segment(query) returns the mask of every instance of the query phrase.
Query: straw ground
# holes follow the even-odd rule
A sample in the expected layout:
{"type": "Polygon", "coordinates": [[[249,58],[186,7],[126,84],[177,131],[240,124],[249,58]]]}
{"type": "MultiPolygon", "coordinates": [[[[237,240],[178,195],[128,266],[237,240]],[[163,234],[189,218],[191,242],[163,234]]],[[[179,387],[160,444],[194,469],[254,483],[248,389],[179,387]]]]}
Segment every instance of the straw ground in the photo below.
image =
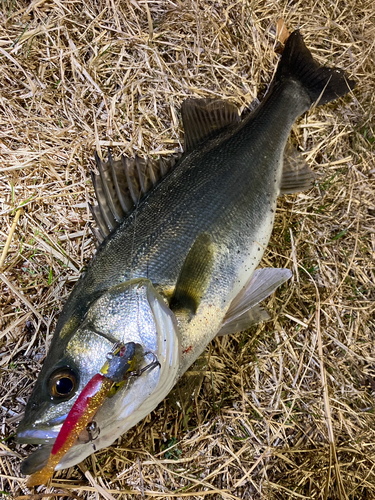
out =
{"type": "Polygon", "coordinates": [[[375,12],[372,1],[247,1],[37,0],[32,1],[4,0],[0,7],[0,242],[2,255],[0,277],[1,328],[0,339],[0,490],[4,498],[47,498],[124,499],[128,498],[375,499],[375,437],[374,404],[375,380],[374,259],[375,255],[374,76],[375,12]],[[200,391],[182,413],[167,400],[110,448],[97,453],[75,468],[56,473],[50,486],[37,488],[33,497],[19,471],[19,463],[33,448],[15,443],[14,434],[51,339],[56,319],[80,272],[94,253],[87,202],[94,199],[90,176],[95,148],[105,156],[108,145],[114,154],[165,155],[182,148],[179,107],[186,96],[217,96],[231,99],[242,109],[264,95],[278,59],[275,49],[275,24],[282,16],[290,30],[299,27],[318,62],[345,68],[358,81],[354,93],[332,104],[313,109],[297,122],[291,136],[319,176],[316,185],[309,192],[280,199],[273,236],[261,265],[293,269],[293,279],[267,301],[274,320],[249,331],[214,341],[207,350],[208,366],[200,391]]]}

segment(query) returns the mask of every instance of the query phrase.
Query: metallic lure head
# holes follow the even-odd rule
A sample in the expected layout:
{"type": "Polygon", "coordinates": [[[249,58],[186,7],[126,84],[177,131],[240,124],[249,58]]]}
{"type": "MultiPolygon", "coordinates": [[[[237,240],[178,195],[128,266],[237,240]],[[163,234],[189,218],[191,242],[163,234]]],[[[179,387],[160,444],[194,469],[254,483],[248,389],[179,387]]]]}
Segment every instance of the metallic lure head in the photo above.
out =
{"type": "MultiPolygon", "coordinates": [[[[66,417],[80,394],[94,375],[100,371],[108,356],[118,342],[125,344],[132,342],[136,345],[136,361],[135,372],[103,405],[96,414],[94,419],[96,430],[95,448],[100,449],[111,444],[114,440],[148,414],[168,393],[175,383],[180,357],[180,340],[174,315],[148,279],[135,279],[113,287],[107,291],[91,305],[82,322],[71,335],[52,346],[25,411],[25,415],[17,430],[17,440],[22,443],[41,444],[40,448],[24,461],[21,469],[24,474],[30,474],[43,466],[48,458],[52,446],[66,417]],[[144,369],[150,365],[152,369],[144,369]]],[[[68,467],[78,463],[94,451],[90,436],[82,441],[78,440],[58,464],[57,469],[68,467]]]]}

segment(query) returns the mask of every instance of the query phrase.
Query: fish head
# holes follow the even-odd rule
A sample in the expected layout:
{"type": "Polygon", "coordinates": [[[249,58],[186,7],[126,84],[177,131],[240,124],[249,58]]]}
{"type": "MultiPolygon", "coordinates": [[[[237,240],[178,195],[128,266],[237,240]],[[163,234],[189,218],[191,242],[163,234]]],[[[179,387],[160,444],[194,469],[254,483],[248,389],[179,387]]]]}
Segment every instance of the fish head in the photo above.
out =
{"type": "Polygon", "coordinates": [[[30,474],[43,467],[64,421],[79,395],[94,375],[99,373],[117,343],[124,344],[135,343],[135,371],[114,394],[107,398],[94,417],[95,439],[88,434],[81,436],[60,462],[56,469],[66,468],[78,463],[94,451],[109,445],[123,433],[154,409],[169,392],[175,383],[180,362],[180,339],[177,325],[174,315],[148,279],[134,279],[110,288],[91,304],[82,322],[69,336],[54,338],[40,374],[26,407],[24,416],[17,431],[17,440],[22,443],[39,444],[40,448],[26,459],[20,468],[23,473],[30,474]]]}

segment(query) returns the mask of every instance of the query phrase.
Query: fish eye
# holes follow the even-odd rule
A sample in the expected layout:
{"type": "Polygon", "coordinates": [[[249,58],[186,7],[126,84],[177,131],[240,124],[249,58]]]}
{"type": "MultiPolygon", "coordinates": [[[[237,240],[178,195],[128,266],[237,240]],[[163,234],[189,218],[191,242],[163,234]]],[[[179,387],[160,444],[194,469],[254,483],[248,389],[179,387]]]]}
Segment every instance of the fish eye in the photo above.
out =
{"type": "Polygon", "coordinates": [[[77,379],[76,375],[72,369],[68,368],[60,368],[51,374],[48,384],[49,393],[52,397],[57,398],[68,398],[72,396],[75,392],[77,385],[77,379]]]}

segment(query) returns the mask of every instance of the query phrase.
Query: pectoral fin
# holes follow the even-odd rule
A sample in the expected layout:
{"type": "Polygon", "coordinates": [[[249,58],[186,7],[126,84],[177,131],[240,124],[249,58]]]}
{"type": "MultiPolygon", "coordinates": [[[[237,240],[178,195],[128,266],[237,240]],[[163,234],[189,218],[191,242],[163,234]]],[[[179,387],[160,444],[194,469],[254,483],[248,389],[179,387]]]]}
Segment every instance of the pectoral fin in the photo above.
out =
{"type": "Polygon", "coordinates": [[[217,335],[220,336],[245,330],[251,326],[270,319],[270,315],[258,304],[272,293],[283,283],[289,279],[292,275],[291,271],[287,269],[266,268],[257,270],[243,290],[234,298],[224,319],[222,327],[217,335]]]}
{"type": "Polygon", "coordinates": [[[175,291],[170,303],[170,307],[173,311],[181,309],[189,310],[194,315],[211,278],[214,260],[215,246],[210,235],[205,232],[199,235],[190,249],[181,270],[176,286],[175,291]]]}

